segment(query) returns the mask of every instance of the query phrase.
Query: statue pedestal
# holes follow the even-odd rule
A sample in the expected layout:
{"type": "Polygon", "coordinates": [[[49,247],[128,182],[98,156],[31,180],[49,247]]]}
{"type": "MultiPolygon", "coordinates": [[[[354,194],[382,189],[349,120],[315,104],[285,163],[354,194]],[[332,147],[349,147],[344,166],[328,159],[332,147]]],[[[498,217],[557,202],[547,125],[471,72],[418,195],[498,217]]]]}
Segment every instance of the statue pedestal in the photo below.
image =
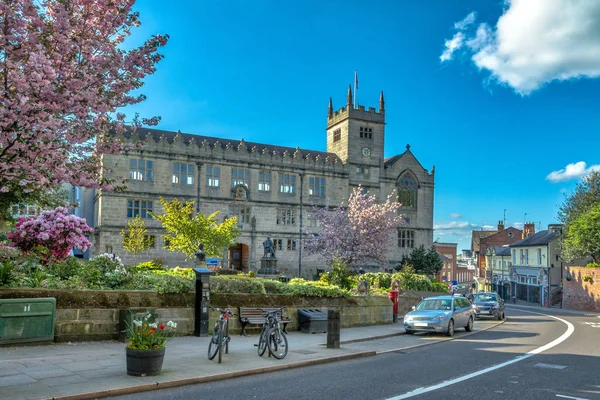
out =
{"type": "Polygon", "coordinates": [[[267,256],[269,257],[262,257],[261,260],[261,266],[258,272],[257,271],[257,275],[275,275],[275,277],[278,273],[277,268],[277,260],[276,258],[272,256],[267,256]]]}

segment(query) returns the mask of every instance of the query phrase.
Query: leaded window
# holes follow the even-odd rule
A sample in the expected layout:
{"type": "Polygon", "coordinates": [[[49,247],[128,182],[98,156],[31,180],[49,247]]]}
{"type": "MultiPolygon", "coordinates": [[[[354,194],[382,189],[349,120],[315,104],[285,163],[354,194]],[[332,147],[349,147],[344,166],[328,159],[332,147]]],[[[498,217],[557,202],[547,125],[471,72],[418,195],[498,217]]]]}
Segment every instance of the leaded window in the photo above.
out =
{"type": "Polygon", "coordinates": [[[414,248],[415,236],[415,231],[413,230],[402,229],[398,230],[398,246],[402,248],[414,248]]]}
{"type": "Polygon", "coordinates": [[[261,191],[270,191],[271,189],[271,172],[269,171],[259,171],[259,177],[258,190],[261,191]]]}
{"type": "Polygon", "coordinates": [[[209,187],[215,187],[215,188],[220,186],[220,167],[216,166],[209,165],[205,167],[206,173],[206,185],[209,187]]]}
{"type": "Polygon", "coordinates": [[[153,181],[153,163],[151,160],[135,159],[130,159],[130,170],[129,177],[131,180],[142,181],[153,181]]]}
{"type": "Polygon", "coordinates": [[[292,174],[280,173],[279,174],[279,192],[281,193],[294,194],[295,192],[295,180],[296,176],[292,174]]]}
{"type": "Polygon", "coordinates": [[[401,207],[406,208],[416,208],[417,191],[418,185],[414,177],[411,173],[407,172],[400,177],[398,185],[398,202],[401,203],[401,207]]]}
{"type": "Polygon", "coordinates": [[[295,225],[296,221],[296,214],[295,210],[291,209],[283,208],[285,209],[278,209],[277,212],[277,222],[276,220],[277,225],[295,225]]]}
{"type": "Polygon", "coordinates": [[[248,189],[250,182],[250,170],[244,169],[232,168],[232,187],[234,187],[238,185],[243,185],[247,187],[248,189]]]}
{"type": "Polygon", "coordinates": [[[178,163],[174,163],[173,168],[172,183],[177,184],[194,185],[194,164],[178,163]]]}
{"type": "Polygon", "coordinates": [[[325,197],[325,178],[321,177],[309,177],[309,195],[316,197],[325,197]]]}
{"type": "Polygon", "coordinates": [[[151,214],[153,210],[153,202],[149,200],[133,199],[127,199],[127,218],[134,218],[139,217],[143,219],[149,219],[153,218],[151,214]]]}

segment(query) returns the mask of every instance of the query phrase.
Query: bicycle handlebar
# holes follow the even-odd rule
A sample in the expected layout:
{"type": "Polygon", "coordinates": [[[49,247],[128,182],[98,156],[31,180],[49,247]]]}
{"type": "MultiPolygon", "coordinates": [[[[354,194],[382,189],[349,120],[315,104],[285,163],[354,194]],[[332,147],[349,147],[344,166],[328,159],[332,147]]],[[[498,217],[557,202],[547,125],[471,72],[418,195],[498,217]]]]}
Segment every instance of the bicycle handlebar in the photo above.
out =
{"type": "Polygon", "coordinates": [[[239,315],[234,313],[229,309],[225,309],[225,310],[215,307],[210,307],[211,309],[215,311],[219,311],[222,314],[228,314],[234,316],[239,316],[239,315]]]}
{"type": "Polygon", "coordinates": [[[286,306],[282,306],[276,309],[267,309],[269,310],[262,308],[258,308],[259,310],[264,312],[267,313],[271,313],[278,312],[288,307],[286,306]]]}

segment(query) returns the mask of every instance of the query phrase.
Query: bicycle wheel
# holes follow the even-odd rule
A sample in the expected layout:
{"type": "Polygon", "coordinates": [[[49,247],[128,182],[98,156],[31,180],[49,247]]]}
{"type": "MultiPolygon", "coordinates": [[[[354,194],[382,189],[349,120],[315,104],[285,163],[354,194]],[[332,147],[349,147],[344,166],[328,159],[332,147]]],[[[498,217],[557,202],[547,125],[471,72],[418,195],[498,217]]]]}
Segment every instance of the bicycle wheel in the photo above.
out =
{"type": "Polygon", "coordinates": [[[271,328],[267,334],[268,339],[268,345],[270,353],[277,359],[284,359],[288,352],[288,343],[287,338],[283,332],[278,328],[271,328]]]}
{"type": "Polygon", "coordinates": [[[221,346],[222,341],[221,339],[222,331],[220,325],[221,324],[216,323],[209,343],[208,352],[208,359],[211,360],[215,357],[221,346]]]}
{"type": "Polygon", "coordinates": [[[258,346],[258,352],[259,358],[263,356],[267,347],[267,329],[263,329],[260,336],[258,346]]]}

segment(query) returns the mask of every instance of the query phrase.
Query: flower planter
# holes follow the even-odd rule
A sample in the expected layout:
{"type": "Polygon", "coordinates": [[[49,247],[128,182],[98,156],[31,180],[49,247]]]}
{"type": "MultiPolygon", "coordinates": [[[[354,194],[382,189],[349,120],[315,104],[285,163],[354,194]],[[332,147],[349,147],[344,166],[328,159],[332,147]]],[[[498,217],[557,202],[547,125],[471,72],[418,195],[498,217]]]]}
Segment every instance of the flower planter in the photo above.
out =
{"type": "Polygon", "coordinates": [[[127,374],[135,376],[148,376],[159,375],[161,371],[165,352],[165,347],[157,350],[135,350],[126,348],[126,356],[127,374]]]}

